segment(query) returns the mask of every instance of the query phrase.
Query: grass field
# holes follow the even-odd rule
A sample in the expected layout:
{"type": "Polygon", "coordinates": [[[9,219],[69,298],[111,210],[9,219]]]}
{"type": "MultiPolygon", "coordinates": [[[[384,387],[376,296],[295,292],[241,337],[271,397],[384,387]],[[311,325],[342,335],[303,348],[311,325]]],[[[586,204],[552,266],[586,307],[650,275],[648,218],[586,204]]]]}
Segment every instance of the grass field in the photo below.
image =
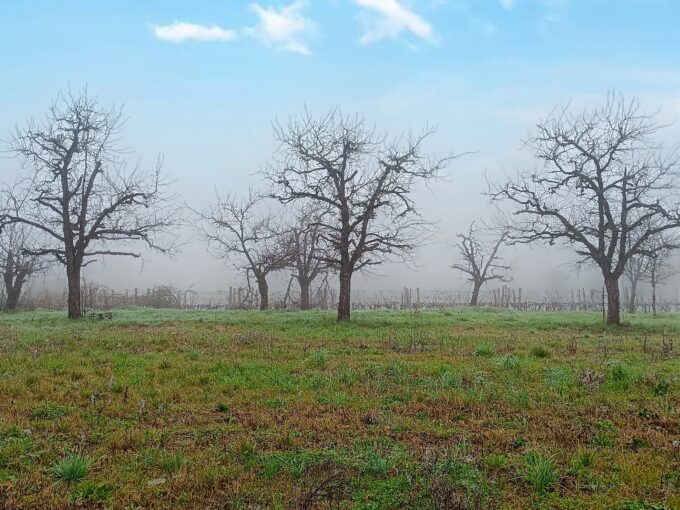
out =
{"type": "Polygon", "coordinates": [[[113,319],[67,322],[62,313],[44,312],[0,315],[0,508],[142,508],[419,509],[536,508],[649,510],[680,507],[680,316],[639,317],[620,329],[605,329],[598,314],[535,314],[492,311],[356,312],[350,324],[336,324],[332,312],[211,312],[130,310],[114,312],[113,319]]]}

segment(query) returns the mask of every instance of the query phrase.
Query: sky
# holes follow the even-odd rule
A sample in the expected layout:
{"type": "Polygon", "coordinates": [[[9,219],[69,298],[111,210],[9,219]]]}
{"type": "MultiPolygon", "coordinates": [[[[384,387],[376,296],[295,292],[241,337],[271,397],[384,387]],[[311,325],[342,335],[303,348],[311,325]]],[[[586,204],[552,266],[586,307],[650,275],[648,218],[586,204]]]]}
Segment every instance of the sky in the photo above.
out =
{"type": "MultiPolygon", "coordinates": [[[[463,288],[467,283],[448,268],[455,254],[447,243],[471,221],[490,215],[484,175],[496,178],[537,164],[521,142],[555,106],[570,103],[576,108],[601,102],[609,91],[639,97],[643,108],[671,124],[661,136],[666,144],[680,141],[680,75],[680,2],[673,0],[324,0],[262,2],[163,0],[121,0],[114,2],[75,0],[0,0],[0,144],[4,146],[13,126],[42,116],[60,90],[86,88],[104,104],[123,104],[127,122],[123,142],[133,160],[151,167],[160,153],[181,202],[199,209],[219,194],[244,193],[276,150],[271,124],[307,109],[321,114],[334,107],[364,116],[369,124],[394,135],[431,124],[439,128],[425,148],[435,154],[471,152],[450,165],[447,179],[432,190],[419,189],[416,196],[426,216],[438,222],[439,235],[417,256],[417,267],[388,264],[376,275],[356,283],[363,288],[398,288],[405,285],[427,288],[463,288]]],[[[143,262],[108,259],[87,269],[87,277],[115,287],[144,287],[167,283],[213,291],[239,281],[228,264],[209,255],[201,239],[192,238],[174,259],[145,254],[143,262]]],[[[569,251],[536,247],[511,249],[506,254],[516,268],[515,285],[535,289],[589,285],[591,276],[572,274],[569,251]]],[[[11,182],[21,170],[19,162],[0,152],[0,181],[11,182]]]]}

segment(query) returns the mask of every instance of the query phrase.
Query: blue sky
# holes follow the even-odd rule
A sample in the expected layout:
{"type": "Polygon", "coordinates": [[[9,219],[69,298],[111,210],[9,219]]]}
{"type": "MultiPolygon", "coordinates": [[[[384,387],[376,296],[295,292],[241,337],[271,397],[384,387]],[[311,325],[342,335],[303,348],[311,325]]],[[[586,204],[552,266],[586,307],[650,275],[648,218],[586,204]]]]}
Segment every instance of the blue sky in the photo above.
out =
{"type": "MultiPolygon", "coordinates": [[[[122,103],[129,118],[124,142],[142,162],[151,164],[159,152],[184,199],[195,205],[209,199],[215,187],[222,192],[242,192],[275,150],[270,122],[299,112],[305,105],[319,113],[333,106],[365,115],[370,122],[393,133],[431,123],[440,126],[430,145],[435,152],[477,151],[454,166],[451,180],[427,200],[426,211],[444,220],[442,236],[449,238],[464,224],[485,213],[483,173],[499,174],[533,162],[520,143],[538,119],[560,102],[588,103],[601,100],[610,88],[639,97],[647,111],[661,108],[664,121],[680,117],[680,1],[668,0],[322,0],[261,2],[164,0],[87,1],[83,0],[0,0],[0,139],[18,122],[41,116],[59,89],[86,87],[106,104],[122,103]]],[[[145,269],[143,278],[156,284],[175,262],[161,262],[145,269]]],[[[0,176],[10,182],[19,169],[15,160],[0,158],[0,176]]],[[[211,283],[217,262],[203,275],[188,275],[185,281],[211,283]]],[[[677,125],[668,130],[668,141],[680,140],[677,125]]]]}

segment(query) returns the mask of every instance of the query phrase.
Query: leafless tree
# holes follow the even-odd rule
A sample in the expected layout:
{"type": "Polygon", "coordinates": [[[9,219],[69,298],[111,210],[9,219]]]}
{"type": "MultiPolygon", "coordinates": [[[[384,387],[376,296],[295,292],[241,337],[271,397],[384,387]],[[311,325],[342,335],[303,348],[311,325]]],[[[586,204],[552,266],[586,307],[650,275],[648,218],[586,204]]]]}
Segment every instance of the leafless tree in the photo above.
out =
{"type": "Polygon", "coordinates": [[[475,222],[471,222],[468,231],[457,235],[459,240],[456,246],[459,252],[460,262],[453,264],[451,267],[467,275],[473,286],[470,302],[471,307],[477,305],[481,287],[488,281],[497,280],[507,283],[513,279],[505,273],[512,268],[507,264],[503,263],[499,250],[505,241],[507,235],[506,231],[494,232],[492,228],[484,232],[475,226],[475,222]],[[494,235],[493,239],[488,238],[494,235]]]}
{"type": "Polygon", "coordinates": [[[671,258],[673,251],[680,247],[677,243],[672,240],[666,239],[662,244],[666,247],[658,250],[651,250],[651,254],[644,257],[642,267],[640,273],[640,279],[649,283],[652,290],[652,307],[653,315],[656,316],[657,312],[657,293],[656,295],[657,286],[678,273],[678,270],[671,263],[671,258]]]}
{"type": "Polygon", "coordinates": [[[150,172],[142,172],[137,165],[129,171],[117,145],[117,138],[123,126],[120,108],[105,109],[85,91],[78,94],[60,94],[41,123],[31,121],[24,127],[17,127],[10,141],[9,151],[21,160],[29,175],[7,190],[8,198],[19,204],[18,213],[4,213],[0,219],[0,225],[22,224],[45,236],[48,241],[42,248],[26,251],[26,255],[51,257],[65,266],[68,284],[68,317],[74,319],[81,316],[81,271],[84,266],[105,255],[141,257],[131,244],[137,242],[157,251],[167,252],[173,244],[164,244],[163,237],[177,221],[177,211],[171,207],[171,196],[166,194],[166,182],[161,178],[160,163],[150,172]]]}
{"type": "Polygon", "coordinates": [[[568,107],[555,111],[544,121],[539,123],[537,131],[527,142],[544,165],[540,169],[524,172],[500,185],[490,185],[493,199],[507,201],[514,205],[515,221],[509,223],[509,241],[524,243],[542,241],[551,244],[561,242],[575,246],[581,263],[595,264],[602,273],[608,297],[607,324],[620,324],[619,279],[631,257],[639,254],[652,255],[652,251],[664,250],[663,243],[650,243],[680,226],[680,209],[676,198],[678,157],[675,150],[666,150],[652,139],[661,127],[653,117],[640,112],[638,99],[627,101],[611,93],[603,106],[573,114],[568,107]]]}
{"type": "Polygon", "coordinates": [[[0,230],[0,270],[4,282],[5,298],[2,308],[8,311],[15,311],[19,303],[23,288],[29,278],[47,269],[48,263],[41,258],[27,252],[36,244],[31,244],[30,229],[24,224],[9,224],[0,230]]]}
{"type": "Polygon", "coordinates": [[[436,179],[451,158],[432,160],[423,155],[422,144],[432,132],[430,128],[418,135],[409,134],[391,142],[386,137],[366,128],[363,120],[357,117],[344,117],[339,111],[333,110],[317,120],[306,111],[301,117],[289,120],[285,126],[277,125],[274,132],[281,145],[279,161],[266,169],[265,176],[272,185],[272,196],[283,203],[309,202],[329,209],[329,213],[320,224],[320,238],[323,249],[320,259],[338,271],[340,287],[337,320],[349,320],[351,307],[351,279],[355,272],[381,263],[391,257],[409,258],[427,226],[414,204],[412,192],[417,182],[436,179]]]}
{"type": "Polygon", "coordinates": [[[262,211],[262,198],[251,190],[244,200],[230,195],[223,199],[218,196],[216,202],[206,211],[199,213],[203,227],[203,235],[213,247],[217,249],[219,254],[233,261],[236,268],[244,272],[249,283],[251,276],[255,278],[260,296],[260,310],[268,310],[268,286],[267,277],[273,272],[286,268],[290,259],[290,253],[282,227],[276,222],[272,213],[262,211]]]}
{"type": "Polygon", "coordinates": [[[626,304],[627,311],[632,314],[635,313],[637,306],[637,295],[638,285],[642,279],[642,275],[646,260],[645,255],[639,254],[631,257],[625,267],[624,271],[624,275],[630,285],[629,289],[628,300],[626,304]]]}
{"type": "Polygon", "coordinates": [[[290,256],[289,267],[293,270],[292,277],[297,281],[300,288],[300,310],[307,310],[311,308],[310,292],[312,284],[316,278],[328,270],[328,264],[321,259],[322,254],[319,247],[324,211],[312,206],[308,205],[300,208],[288,230],[287,241],[290,256]]]}

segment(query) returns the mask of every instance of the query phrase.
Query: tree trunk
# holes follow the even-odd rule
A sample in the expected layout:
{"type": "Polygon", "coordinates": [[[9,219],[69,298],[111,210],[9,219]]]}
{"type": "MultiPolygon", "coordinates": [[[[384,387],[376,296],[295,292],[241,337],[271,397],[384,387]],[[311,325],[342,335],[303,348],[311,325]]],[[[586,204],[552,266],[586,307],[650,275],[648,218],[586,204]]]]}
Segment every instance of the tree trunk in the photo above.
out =
{"type": "Polygon", "coordinates": [[[260,310],[267,310],[269,306],[268,303],[268,285],[265,277],[260,277],[262,278],[257,278],[258,289],[260,296],[260,310]]]}
{"type": "Polygon", "coordinates": [[[619,292],[618,279],[610,275],[605,277],[605,285],[607,293],[607,325],[620,325],[620,296],[619,292]]]}
{"type": "Polygon", "coordinates": [[[654,281],[652,284],[652,307],[653,315],[655,318],[657,314],[656,303],[656,284],[654,281]]]}
{"type": "Polygon", "coordinates": [[[299,278],[300,294],[300,310],[308,310],[311,308],[310,297],[310,282],[304,279],[299,278]]]}
{"type": "Polygon", "coordinates": [[[634,314],[636,310],[636,296],[637,284],[637,280],[631,281],[630,294],[627,309],[628,313],[634,314]]]}
{"type": "Polygon", "coordinates": [[[6,286],[6,290],[7,296],[5,304],[5,309],[8,311],[15,311],[18,305],[23,283],[20,279],[17,279],[12,286],[6,286]]]}
{"type": "Polygon", "coordinates": [[[473,286],[472,297],[471,295],[470,305],[473,306],[477,306],[478,302],[479,295],[482,284],[482,282],[480,281],[475,281],[473,286]]]}
{"type": "Polygon", "coordinates": [[[349,264],[342,264],[340,268],[339,277],[340,288],[339,295],[337,321],[345,321],[350,319],[351,309],[351,283],[352,271],[349,264]]]}
{"type": "Polygon", "coordinates": [[[5,289],[7,295],[5,303],[5,309],[9,311],[14,311],[18,302],[18,296],[15,291],[14,273],[15,269],[13,255],[10,251],[5,261],[5,271],[3,275],[5,289]]]}
{"type": "Polygon", "coordinates": [[[68,319],[79,319],[82,315],[81,290],[81,267],[72,261],[67,267],[68,297],[68,319]]]}

